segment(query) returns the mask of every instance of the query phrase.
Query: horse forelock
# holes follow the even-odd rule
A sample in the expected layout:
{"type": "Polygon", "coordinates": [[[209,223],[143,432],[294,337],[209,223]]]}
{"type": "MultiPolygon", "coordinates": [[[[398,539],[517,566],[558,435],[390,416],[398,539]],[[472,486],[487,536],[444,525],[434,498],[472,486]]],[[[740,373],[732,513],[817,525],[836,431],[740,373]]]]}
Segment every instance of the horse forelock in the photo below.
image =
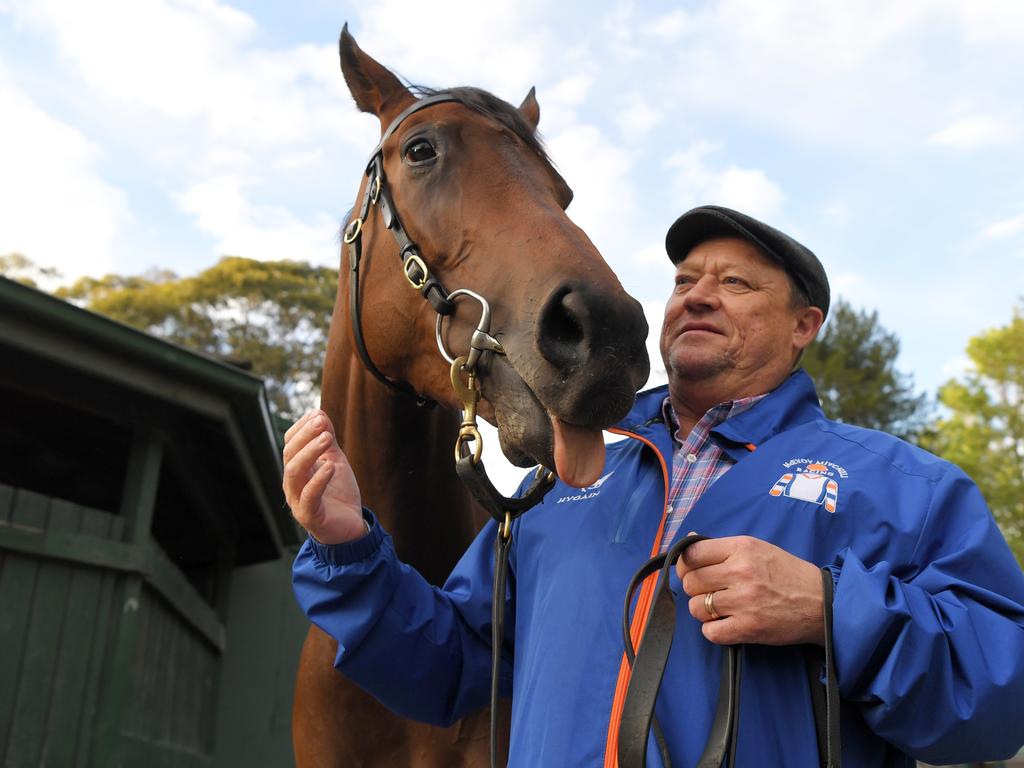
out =
{"type": "Polygon", "coordinates": [[[547,151],[536,129],[525,119],[517,108],[487,91],[479,88],[467,86],[439,89],[418,85],[410,85],[409,90],[419,97],[424,98],[442,93],[449,93],[455,96],[459,101],[475,111],[498,122],[520,138],[526,145],[546,162],[552,164],[547,151]]]}

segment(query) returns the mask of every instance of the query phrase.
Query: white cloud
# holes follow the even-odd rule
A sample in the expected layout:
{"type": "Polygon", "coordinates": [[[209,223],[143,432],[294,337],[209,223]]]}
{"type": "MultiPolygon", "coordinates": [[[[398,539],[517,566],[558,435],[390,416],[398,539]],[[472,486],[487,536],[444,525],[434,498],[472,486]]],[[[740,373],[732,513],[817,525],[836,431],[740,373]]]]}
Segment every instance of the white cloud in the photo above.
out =
{"type": "Polygon", "coordinates": [[[595,125],[575,124],[567,127],[549,138],[548,143],[551,155],[562,173],[574,190],[575,196],[568,212],[573,221],[585,231],[614,269],[622,269],[631,251],[631,234],[626,226],[635,197],[630,179],[634,159],[628,151],[616,145],[595,125]]]}
{"type": "Polygon", "coordinates": [[[634,142],[640,140],[648,134],[663,121],[665,116],[663,111],[652,106],[649,101],[640,92],[634,92],[626,97],[615,114],[614,118],[626,142],[634,142]]]}
{"type": "Polygon", "coordinates": [[[994,239],[1010,237],[1024,232],[1024,212],[1016,215],[994,222],[983,229],[980,236],[987,239],[994,239]]]}
{"type": "Polygon", "coordinates": [[[663,323],[665,307],[665,302],[649,300],[640,302],[648,323],[649,331],[646,342],[650,363],[650,375],[647,382],[642,388],[647,389],[667,383],[667,376],[664,363],[660,351],[660,334],[663,323]]]}
{"type": "Polygon", "coordinates": [[[113,247],[118,231],[129,219],[128,208],[123,192],[102,179],[100,168],[103,153],[78,130],[50,117],[17,88],[0,61],[0,167],[0,253],[21,252],[40,266],[55,267],[68,279],[87,274],[101,274],[111,271],[114,263],[113,247]]]}
{"type": "Polygon", "coordinates": [[[663,241],[659,241],[643,247],[636,251],[633,256],[634,263],[645,265],[658,265],[668,262],[668,259],[663,241]]]}
{"type": "Polygon", "coordinates": [[[672,154],[667,161],[667,166],[674,171],[671,187],[673,192],[673,208],[682,211],[696,205],[707,204],[722,205],[740,210],[757,218],[770,218],[778,213],[785,198],[781,188],[761,170],[730,165],[724,167],[716,166],[711,159],[720,149],[720,145],[705,141],[697,141],[685,150],[672,154]]]}
{"type": "Polygon", "coordinates": [[[676,9],[646,24],[642,29],[644,34],[670,42],[679,38],[685,30],[689,21],[689,15],[683,9],[676,9]]]}
{"type": "Polygon", "coordinates": [[[214,256],[229,254],[264,260],[286,259],[307,261],[317,264],[336,264],[338,259],[337,221],[326,215],[315,216],[312,221],[304,221],[291,211],[278,206],[262,205],[251,202],[242,183],[233,176],[205,180],[190,187],[177,198],[182,210],[195,216],[200,229],[212,236],[215,241],[214,256]]]}
{"type": "Polygon", "coordinates": [[[382,64],[420,84],[442,87],[470,84],[488,89],[513,104],[518,104],[531,86],[546,81],[550,54],[547,27],[545,23],[546,6],[538,0],[524,0],[514,3],[465,3],[454,0],[437,0],[427,9],[417,0],[379,0],[363,5],[349,28],[362,49],[382,64]],[[472,72],[472,83],[467,83],[467,72],[472,72]]]}
{"type": "Polygon", "coordinates": [[[1015,133],[1012,126],[1005,120],[991,115],[975,115],[959,119],[944,128],[929,135],[926,140],[929,144],[959,149],[973,149],[1007,143],[1012,140],[1015,133]]]}
{"type": "Polygon", "coordinates": [[[977,109],[988,110],[1004,102],[1005,86],[1024,63],[1020,4],[1002,3],[1017,10],[997,9],[999,2],[985,2],[985,10],[972,10],[969,0],[909,0],[897,3],[875,0],[853,3],[807,3],[800,0],[721,0],[692,10],[673,45],[656,60],[660,76],[673,100],[697,111],[709,108],[741,115],[755,125],[768,125],[788,137],[805,137],[824,142],[865,144],[891,150],[917,142],[948,114],[950,94],[963,90],[975,96],[977,109]],[[1017,45],[983,46],[974,43],[997,35],[1017,45]]]}

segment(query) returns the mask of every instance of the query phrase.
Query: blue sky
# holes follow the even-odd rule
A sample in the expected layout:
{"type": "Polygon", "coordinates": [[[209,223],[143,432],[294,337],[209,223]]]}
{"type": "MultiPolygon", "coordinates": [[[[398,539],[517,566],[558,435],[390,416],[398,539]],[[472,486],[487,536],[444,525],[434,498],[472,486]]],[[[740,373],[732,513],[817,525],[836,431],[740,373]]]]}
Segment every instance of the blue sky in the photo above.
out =
{"type": "Polygon", "coordinates": [[[412,81],[436,86],[470,84],[487,88],[515,104],[536,84],[542,115],[540,128],[555,161],[577,194],[569,213],[585,229],[657,326],[672,274],[662,249],[664,232],[677,215],[697,203],[718,203],[743,209],[795,235],[816,252],[829,270],[834,294],[872,310],[902,341],[900,365],[928,393],[963,368],[966,340],[983,329],[1007,323],[1024,284],[1024,4],[994,0],[865,0],[856,3],[744,0],[706,2],[416,3],[409,0],[222,3],[214,0],[0,0],[0,253],[17,251],[72,276],[164,268],[190,274],[229,254],[336,264],[338,220],[352,202],[366,155],[380,127],[352,105],[337,67],[336,39],[345,20],[365,51],[412,81]]]}

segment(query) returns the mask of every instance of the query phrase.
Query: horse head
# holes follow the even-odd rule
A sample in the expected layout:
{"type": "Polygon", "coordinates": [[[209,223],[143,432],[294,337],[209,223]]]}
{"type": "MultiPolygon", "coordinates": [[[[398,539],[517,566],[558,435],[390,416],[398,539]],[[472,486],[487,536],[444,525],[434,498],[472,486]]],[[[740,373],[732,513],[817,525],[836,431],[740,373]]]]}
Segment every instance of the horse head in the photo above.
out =
{"type": "MultiPolygon", "coordinates": [[[[518,109],[478,88],[451,88],[427,104],[391,72],[361,50],[345,26],[340,39],[341,71],[359,109],[379,117],[383,141],[370,161],[378,170],[363,178],[353,218],[366,211],[358,223],[361,252],[357,290],[363,297],[359,321],[368,359],[387,379],[409,383],[419,394],[453,408],[462,408],[450,381],[450,367],[435,344],[438,310],[409,287],[427,272],[449,291],[468,290],[484,298],[491,314],[489,334],[499,345],[480,354],[476,370],[482,395],[478,413],[496,426],[504,453],[516,466],[545,465],[567,482],[580,487],[596,481],[603,466],[604,450],[600,430],[625,416],[650,369],[645,346],[647,325],[639,303],[628,295],[585,233],[565,215],[573,193],[548,159],[536,133],[540,110],[532,89],[518,109]],[[402,244],[415,243],[412,267],[402,244]],[[384,205],[378,200],[377,177],[386,188],[384,205]],[[394,233],[397,215],[404,240],[394,233]]],[[[453,356],[466,353],[481,318],[481,303],[464,293],[447,303],[451,313],[440,326],[443,345],[453,356]]]]}

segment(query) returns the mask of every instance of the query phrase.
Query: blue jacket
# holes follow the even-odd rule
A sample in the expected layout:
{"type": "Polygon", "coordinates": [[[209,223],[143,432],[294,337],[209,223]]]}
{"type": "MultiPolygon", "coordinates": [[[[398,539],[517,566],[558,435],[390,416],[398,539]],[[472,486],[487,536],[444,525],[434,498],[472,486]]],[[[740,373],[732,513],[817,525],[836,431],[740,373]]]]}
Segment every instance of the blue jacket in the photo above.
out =
{"type": "MultiPolygon", "coordinates": [[[[1024,578],[975,485],[956,467],[891,436],[825,420],[809,377],[799,371],[750,410],[719,425],[713,436],[737,462],[695,505],[681,529],[715,537],[746,534],[774,543],[797,556],[831,569],[835,580],[834,635],[842,705],[843,760],[848,768],[914,765],[907,755],[936,764],[1009,757],[1024,743],[1024,578]]],[[[622,654],[621,607],[629,579],[651,552],[665,507],[664,466],[671,467],[673,444],[660,414],[665,389],[642,393],[623,427],[635,436],[610,445],[601,482],[585,492],[558,484],[513,526],[503,688],[513,699],[511,766],[601,766],[622,654]]],[[[307,540],[294,563],[294,591],[311,620],[340,641],[336,667],[402,715],[444,725],[487,703],[489,684],[493,525],[486,527],[439,590],[396,559],[389,536],[376,524],[367,537],[331,548],[307,540]]],[[[798,647],[747,646],[744,651],[738,762],[739,766],[817,766],[817,747],[803,657],[798,647]]],[[[722,650],[704,639],[677,582],[676,635],[656,710],[676,766],[694,765],[708,733],[717,696],[722,650]]],[[[652,747],[648,763],[659,763],[652,747]]]]}

